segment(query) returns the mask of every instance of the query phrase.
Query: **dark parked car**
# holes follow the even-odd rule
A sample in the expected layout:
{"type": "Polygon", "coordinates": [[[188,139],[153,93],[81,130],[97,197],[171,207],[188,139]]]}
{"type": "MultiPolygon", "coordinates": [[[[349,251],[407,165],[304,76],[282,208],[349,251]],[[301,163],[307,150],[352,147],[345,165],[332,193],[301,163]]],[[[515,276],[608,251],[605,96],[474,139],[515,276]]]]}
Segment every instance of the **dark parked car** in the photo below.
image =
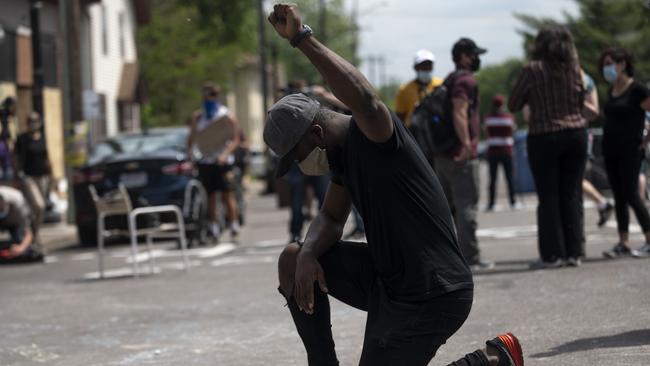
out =
{"type": "MultiPolygon", "coordinates": [[[[124,134],[104,140],[93,146],[87,165],[75,172],[73,183],[76,221],[80,243],[84,246],[97,245],[97,215],[88,187],[92,183],[100,195],[116,190],[121,183],[128,191],[134,207],[174,204],[180,207],[183,211],[188,229],[188,239],[190,244],[205,240],[206,234],[206,216],[207,210],[204,190],[198,181],[191,157],[186,152],[187,128],[161,128],[149,130],[145,133],[124,134]]],[[[106,229],[127,229],[126,217],[117,216],[106,218],[106,229]]],[[[147,217],[138,222],[138,226],[153,226],[166,221],[170,217],[147,217]]]]}

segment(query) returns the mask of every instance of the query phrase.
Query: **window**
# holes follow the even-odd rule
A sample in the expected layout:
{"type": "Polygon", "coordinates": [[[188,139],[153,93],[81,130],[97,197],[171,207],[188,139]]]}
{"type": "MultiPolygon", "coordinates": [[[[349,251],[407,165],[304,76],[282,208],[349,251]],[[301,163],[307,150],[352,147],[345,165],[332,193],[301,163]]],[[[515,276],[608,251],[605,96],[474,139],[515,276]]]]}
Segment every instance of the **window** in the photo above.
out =
{"type": "Polygon", "coordinates": [[[126,26],[125,21],[125,16],[124,12],[120,12],[118,17],[119,21],[119,37],[120,55],[123,59],[124,58],[126,54],[125,35],[126,32],[125,27],[126,26]]]}
{"type": "Polygon", "coordinates": [[[104,56],[108,55],[108,23],[106,7],[103,3],[100,8],[101,14],[101,28],[102,46],[102,50],[104,56]]]}

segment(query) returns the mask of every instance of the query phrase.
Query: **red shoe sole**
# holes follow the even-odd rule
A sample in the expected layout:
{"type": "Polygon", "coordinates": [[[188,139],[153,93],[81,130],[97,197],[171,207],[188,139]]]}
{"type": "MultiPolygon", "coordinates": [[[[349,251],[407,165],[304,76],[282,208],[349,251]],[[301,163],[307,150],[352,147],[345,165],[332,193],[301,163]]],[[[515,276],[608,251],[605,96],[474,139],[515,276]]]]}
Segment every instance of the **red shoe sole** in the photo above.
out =
{"type": "Polygon", "coordinates": [[[515,363],[515,366],[524,366],[523,354],[521,346],[516,336],[511,333],[507,333],[497,337],[501,340],[506,347],[512,358],[515,363]]]}

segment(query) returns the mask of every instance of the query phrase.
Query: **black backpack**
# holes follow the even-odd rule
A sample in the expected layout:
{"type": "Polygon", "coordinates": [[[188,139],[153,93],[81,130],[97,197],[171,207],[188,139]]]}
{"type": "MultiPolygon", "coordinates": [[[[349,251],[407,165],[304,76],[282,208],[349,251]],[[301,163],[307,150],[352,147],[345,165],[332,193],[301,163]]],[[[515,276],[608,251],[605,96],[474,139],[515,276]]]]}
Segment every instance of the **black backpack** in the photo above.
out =
{"type": "Polygon", "coordinates": [[[456,78],[466,71],[458,71],[449,75],[442,84],[424,97],[416,107],[411,117],[411,132],[426,157],[430,158],[435,154],[446,153],[457,147],[460,143],[455,130],[453,122],[453,117],[452,94],[451,90],[456,78]]]}

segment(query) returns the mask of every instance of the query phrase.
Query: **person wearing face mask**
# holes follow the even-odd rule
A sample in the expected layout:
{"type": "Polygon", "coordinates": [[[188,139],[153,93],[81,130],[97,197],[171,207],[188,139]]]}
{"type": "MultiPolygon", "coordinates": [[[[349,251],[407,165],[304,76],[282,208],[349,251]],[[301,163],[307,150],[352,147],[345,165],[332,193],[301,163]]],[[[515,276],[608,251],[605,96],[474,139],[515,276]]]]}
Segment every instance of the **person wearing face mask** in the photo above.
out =
{"type": "Polygon", "coordinates": [[[217,204],[217,197],[220,192],[225,211],[226,224],[230,229],[232,239],[237,238],[240,229],[238,218],[236,198],[234,192],[235,176],[233,168],[235,162],[234,153],[239,144],[240,136],[237,132],[239,128],[236,117],[219,100],[220,90],[218,86],[211,82],[206,82],[203,87],[203,102],[202,109],[196,112],[191,120],[187,144],[190,155],[195,143],[202,156],[198,163],[199,177],[208,195],[208,214],[210,222],[210,230],[213,237],[218,240],[221,233],[220,216],[217,204]]]}
{"type": "MultiPolygon", "coordinates": [[[[312,220],[307,217],[311,210],[311,200],[317,199],[319,210],[323,202],[329,180],[329,174],[313,174],[314,166],[306,163],[301,166],[294,163],[289,170],[285,177],[289,186],[290,210],[289,230],[290,234],[289,243],[301,240],[305,221],[312,220]]],[[[340,101],[333,95],[325,90],[322,86],[314,85],[309,85],[303,80],[299,79],[288,83],[287,88],[284,90],[286,95],[301,93],[317,101],[323,106],[329,109],[344,107],[340,101]]]]}
{"type": "Polygon", "coordinates": [[[411,127],[411,116],[417,105],[422,99],[426,95],[430,93],[436,88],[442,84],[442,79],[433,76],[435,57],[433,53],[427,50],[421,49],[416,52],[413,63],[413,68],[415,72],[415,78],[406,84],[401,85],[396,95],[395,104],[395,112],[400,120],[404,122],[407,127],[411,127]]]}
{"type": "Polygon", "coordinates": [[[452,51],[452,58],[457,68],[445,80],[445,85],[450,85],[449,93],[451,98],[451,117],[456,135],[456,144],[445,152],[436,154],[435,159],[435,166],[454,216],[460,247],[465,258],[474,269],[488,269],[493,267],[495,263],[482,259],[476,234],[479,193],[479,163],[477,149],[480,136],[479,113],[479,95],[477,83],[474,74],[480,67],[480,56],[488,51],[481,48],[472,40],[468,38],[462,38],[454,44],[452,51]]]}
{"type": "Polygon", "coordinates": [[[586,87],[572,35],[566,27],[557,25],[542,28],[535,39],[531,60],[521,71],[512,90],[509,101],[509,109],[514,112],[522,110],[527,104],[530,110],[527,143],[528,157],[538,197],[537,219],[540,260],[530,263],[532,269],[556,268],[563,266],[578,266],[585,254],[584,249],[583,193],[582,186],[588,151],[587,120],[583,112],[590,102],[585,96],[586,87]]]}
{"type": "Polygon", "coordinates": [[[38,238],[38,229],[42,223],[47,209],[52,204],[48,204],[52,178],[52,170],[47,150],[45,138],[42,131],[42,121],[40,115],[36,112],[31,112],[27,119],[27,131],[17,136],[14,152],[15,152],[16,167],[18,174],[22,179],[23,192],[34,214],[35,226],[34,235],[38,238]]]}
{"type": "MultiPolygon", "coordinates": [[[[434,172],[404,124],[386,106],[363,75],[351,64],[318,41],[309,26],[303,25],[297,5],[277,4],[268,18],[278,34],[305,55],[326,80],[334,95],[351,110],[351,116],[328,110],[304,94],[291,94],[276,102],[268,112],[263,134],[264,141],[280,158],[277,175],[283,176],[295,161],[306,174],[332,174],[321,210],[311,224],[304,240],[287,245],[278,259],[279,290],[285,299],[297,330],[306,350],[308,365],[339,365],[333,340],[329,296],[368,313],[359,366],[428,365],[438,349],[460,328],[469,314],[473,301],[473,284],[472,273],[460,250],[448,204],[434,172]],[[341,241],[343,230],[353,202],[365,223],[367,243],[341,241]]],[[[467,355],[453,364],[457,366],[524,366],[520,343],[513,334],[505,333],[487,342],[486,346],[467,355]]]]}
{"type": "Polygon", "coordinates": [[[633,56],[626,50],[618,48],[611,48],[603,52],[600,61],[600,67],[604,78],[611,86],[607,93],[608,97],[604,105],[605,122],[603,130],[603,154],[608,177],[614,196],[619,239],[613,248],[603,253],[605,257],[611,258],[627,256],[650,256],[650,216],[647,209],[638,193],[639,173],[645,150],[650,140],[650,136],[644,136],[646,111],[650,111],[650,89],[634,78],[635,72],[633,56]],[[637,250],[630,248],[629,230],[629,207],[633,209],[645,237],[645,243],[637,250]]]}

